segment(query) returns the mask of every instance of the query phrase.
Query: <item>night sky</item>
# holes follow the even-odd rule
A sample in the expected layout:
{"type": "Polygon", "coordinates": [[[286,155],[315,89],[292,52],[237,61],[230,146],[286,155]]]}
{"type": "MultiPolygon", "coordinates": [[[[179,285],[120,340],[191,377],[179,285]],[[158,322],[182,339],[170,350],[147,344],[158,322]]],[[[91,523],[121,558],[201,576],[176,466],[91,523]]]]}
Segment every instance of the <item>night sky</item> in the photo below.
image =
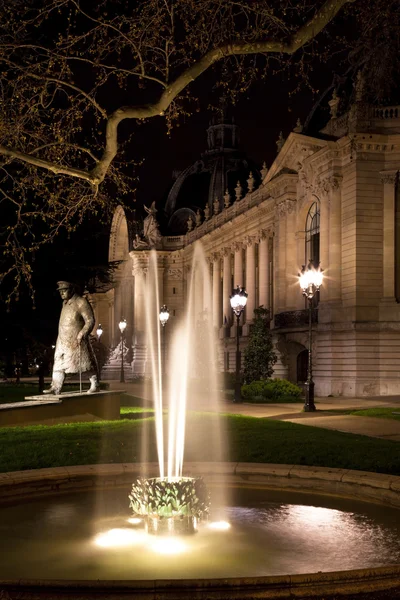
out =
{"type": "MultiPolygon", "coordinates": [[[[22,287],[19,302],[13,303],[9,312],[0,306],[0,352],[11,345],[14,353],[29,340],[33,339],[50,347],[56,340],[61,301],[55,285],[58,280],[71,279],[68,274],[79,267],[81,260],[90,265],[107,264],[110,223],[102,223],[96,218],[88,218],[78,231],[69,237],[63,234],[52,244],[38,253],[34,266],[34,282],[36,293],[36,310],[32,310],[32,303],[22,287]]],[[[217,104],[211,74],[203,77],[194,85],[194,92],[200,99],[201,111],[181,121],[167,136],[165,121],[158,117],[149,120],[139,128],[135,136],[135,145],[138,150],[134,158],[145,158],[144,164],[136,172],[139,177],[137,189],[124,203],[138,209],[139,215],[143,204],[150,205],[154,199],[158,203],[165,195],[171,184],[173,171],[184,169],[197,160],[206,149],[206,132],[212,113],[207,107],[210,103],[217,104]]],[[[293,83],[281,75],[255,84],[230,111],[240,128],[241,148],[261,167],[264,159],[269,167],[276,156],[276,141],[281,130],[285,138],[295,126],[298,117],[303,124],[319,95],[305,87],[300,92],[289,98],[293,83]]],[[[325,70],[318,75],[320,92],[332,83],[332,71],[325,70]]]]}

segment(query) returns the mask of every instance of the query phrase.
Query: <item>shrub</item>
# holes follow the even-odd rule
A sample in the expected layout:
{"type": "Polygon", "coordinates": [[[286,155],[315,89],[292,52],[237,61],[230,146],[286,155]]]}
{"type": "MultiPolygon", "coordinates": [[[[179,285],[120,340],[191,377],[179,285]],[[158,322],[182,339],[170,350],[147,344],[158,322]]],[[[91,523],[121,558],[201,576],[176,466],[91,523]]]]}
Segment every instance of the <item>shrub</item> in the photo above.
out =
{"type": "Polygon", "coordinates": [[[242,385],[242,395],[245,400],[256,402],[266,402],[283,401],[284,398],[288,401],[295,399],[299,399],[302,395],[302,391],[300,387],[284,379],[267,379],[265,380],[254,381],[247,385],[242,385]]]}
{"type": "Polygon", "coordinates": [[[275,353],[270,328],[270,312],[262,306],[254,310],[254,318],[250,330],[247,347],[245,348],[243,365],[244,369],[244,380],[248,383],[270,377],[273,373],[273,365],[277,362],[277,357],[275,353]]]}

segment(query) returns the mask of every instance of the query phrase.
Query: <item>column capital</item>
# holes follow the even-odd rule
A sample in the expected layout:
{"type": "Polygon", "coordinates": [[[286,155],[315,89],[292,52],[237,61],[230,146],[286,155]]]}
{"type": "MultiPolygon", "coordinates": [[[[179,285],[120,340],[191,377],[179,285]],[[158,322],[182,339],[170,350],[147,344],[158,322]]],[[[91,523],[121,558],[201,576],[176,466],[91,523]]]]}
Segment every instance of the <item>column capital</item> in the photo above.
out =
{"type": "Polygon", "coordinates": [[[221,253],[223,257],[227,257],[231,255],[231,248],[229,247],[224,247],[221,249],[221,253]]]}
{"type": "Polygon", "coordinates": [[[218,262],[216,261],[220,260],[221,256],[220,252],[214,252],[211,254],[211,258],[212,262],[218,262]]]}
{"type": "Polygon", "coordinates": [[[244,246],[242,242],[233,242],[231,245],[231,250],[236,253],[237,252],[242,251],[244,246]]]}
{"type": "Polygon", "coordinates": [[[244,239],[244,245],[247,247],[251,247],[256,241],[256,236],[252,236],[246,235],[244,239]]]}
{"type": "Polygon", "coordinates": [[[381,171],[380,174],[381,182],[385,184],[390,184],[394,185],[397,181],[398,175],[398,170],[389,170],[385,171],[381,171]]]}

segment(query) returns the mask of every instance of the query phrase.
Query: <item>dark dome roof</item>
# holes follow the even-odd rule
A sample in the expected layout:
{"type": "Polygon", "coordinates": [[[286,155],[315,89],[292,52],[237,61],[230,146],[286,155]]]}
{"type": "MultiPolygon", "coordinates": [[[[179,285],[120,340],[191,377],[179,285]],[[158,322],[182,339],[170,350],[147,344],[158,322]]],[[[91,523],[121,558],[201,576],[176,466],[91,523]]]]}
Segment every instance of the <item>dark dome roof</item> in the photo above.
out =
{"type": "Polygon", "coordinates": [[[214,200],[218,199],[220,211],[224,206],[224,195],[227,189],[232,202],[235,198],[235,188],[239,180],[244,195],[248,189],[247,180],[251,172],[254,179],[254,188],[258,187],[261,181],[261,176],[258,168],[255,163],[247,158],[244,152],[239,149],[239,127],[232,121],[223,116],[213,118],[207,131],[207,138],[208,148],[197,161],[178,175],[169,192],[165,205],[165,211],[168,221],[168,234],[185,234],[187,230],[187,218],[184,223],[184,214],[188,219],[189,212],[182,209],[189,209],[195,213],[198,209],[203,210],[208,202],[212,214],[214,200]]]}

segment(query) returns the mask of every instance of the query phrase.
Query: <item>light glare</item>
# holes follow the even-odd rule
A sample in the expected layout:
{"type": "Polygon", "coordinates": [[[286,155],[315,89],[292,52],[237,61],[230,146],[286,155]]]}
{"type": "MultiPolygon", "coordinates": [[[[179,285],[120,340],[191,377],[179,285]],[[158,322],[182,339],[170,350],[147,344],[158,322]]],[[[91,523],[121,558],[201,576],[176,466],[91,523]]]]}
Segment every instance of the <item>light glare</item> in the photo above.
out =
{"type": "Polygon", "coordinates": [[[121,529],[117,528],[98,534],[95,538],[94,543],[98,546],[106,548],[119,547],[124,547],[137,544],[140,540],[136,532],[130,529],[121,529]]]}
{"type": "Polygon", "coordinates": [[[211,529],[221,531],[225,531],[230,529],[231,527],[230,523],[229,523],[225,521],[215,521],[217,522],[213,522],[209,523],[208,527],[211,529]]]}
{"type": "Polygon", "coordinates": [[[138,517],[132,517],[127,519],[127,522],[131,523],[129,524],[137,525],[141,523],[142,523],[142,519],[138,517]]]}
{"type": "Polygon", "coordinates": [[[181,540],[176,538],[168,537],[156,539],[150,546],[151,550],[154,552],[165,555],[171,555],[180,554],[186,551],[187,547],[185,543],[181,540]]]}

